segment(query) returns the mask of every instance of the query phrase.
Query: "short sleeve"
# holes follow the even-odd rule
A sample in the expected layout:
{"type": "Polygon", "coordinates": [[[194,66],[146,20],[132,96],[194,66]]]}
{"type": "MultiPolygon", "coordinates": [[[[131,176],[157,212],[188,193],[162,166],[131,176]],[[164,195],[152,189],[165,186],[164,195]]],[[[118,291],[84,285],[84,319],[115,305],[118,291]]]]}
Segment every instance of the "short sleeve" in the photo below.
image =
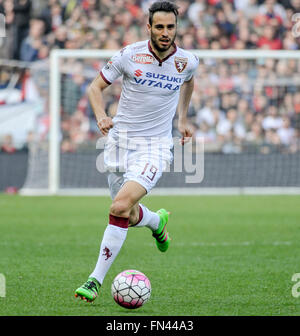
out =
{"type": "Polygon", "coordinates": [[[187,76],[186,75],[185,81],[189,81],[193,76],[196,71],[198,66],[199,66],[199,58],[195,55],[191,55],[190,60],[191,65],[188,67],[187,76]]]}
{"type": "Polygon", "coordinates": [[[107,84],[111,84],[114,81],[119,77],[123,75],[124,71],[123,67],[124,63],[124,49],[123,49],[119,51],[107,62],[107,64],[101,69],[100,74],[104,80],[107,84]]]}

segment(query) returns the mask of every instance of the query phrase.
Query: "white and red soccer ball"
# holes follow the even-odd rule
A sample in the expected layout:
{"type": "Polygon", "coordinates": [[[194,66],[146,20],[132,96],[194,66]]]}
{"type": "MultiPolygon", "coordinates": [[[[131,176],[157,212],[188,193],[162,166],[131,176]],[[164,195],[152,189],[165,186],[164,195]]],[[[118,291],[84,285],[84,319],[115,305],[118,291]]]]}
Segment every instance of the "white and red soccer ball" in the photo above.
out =
{"type": "Polygon", "coordinates": [[[139,271],[135,270],[125,270],[116,276],[112,283],[111,290],[112,295],[116,303],[125,308],[131,309],[135,309],[140,307],[146,303],[149,299],[151,294],[151,285],[149,280],[146,275],[139,271]]]}

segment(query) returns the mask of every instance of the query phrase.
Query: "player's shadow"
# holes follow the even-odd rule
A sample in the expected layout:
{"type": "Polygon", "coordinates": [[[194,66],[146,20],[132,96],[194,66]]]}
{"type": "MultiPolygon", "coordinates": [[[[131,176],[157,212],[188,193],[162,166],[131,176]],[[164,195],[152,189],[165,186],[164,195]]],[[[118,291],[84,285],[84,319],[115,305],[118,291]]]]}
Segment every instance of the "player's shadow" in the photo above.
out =
{"type": "Polygon", "coordinates": [[[122,308],[117,306],[114,310],[115,311],[113,315],[111,314],[107,314],[103,305],[103,302],[95,302],[89,303],[82,301],[81,303],[80,301],[81,307],[82,308],[88,310],[94,310],[96,309],[100,316],[102,312],[105,316],[131,316],[129,315],[136,316],[147,316],[151,315],[151,311],[148,309],[130,309],[122,308]]]}

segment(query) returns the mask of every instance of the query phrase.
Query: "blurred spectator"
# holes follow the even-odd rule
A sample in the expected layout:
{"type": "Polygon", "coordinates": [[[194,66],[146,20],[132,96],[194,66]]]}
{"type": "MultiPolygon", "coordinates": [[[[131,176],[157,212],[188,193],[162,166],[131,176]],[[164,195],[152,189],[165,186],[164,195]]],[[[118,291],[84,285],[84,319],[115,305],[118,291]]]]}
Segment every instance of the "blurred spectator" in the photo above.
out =
{"type": "Polygon", "coordinates": [[[269,106],[268,109],[267,116],[263,119],[262,124],[264,130],[274,129],[276,130],[282,127],[282,119],[279,115],[278,117],[278,111],[277,107],[273,105],[274,106],[269,106]]]}
{"type": "MultiPolygon", "coordinates": [[[[288,146],[293,153],[297,150],[300,134],[300,102],[299,82],[300,62],[295,60],[283,60],[259,59],[255,61],[247,60],[218,60],[206,59],[201,62],[195,81],[195,88],[188,114],[196,130],[196,137],[201,135],[212,150],[221,150],[227,153],[237,153],[241,151],[245,142],[249,146],[258,146],[263,143],[269,151],[277,146],[288,146]]],[[[117,50],[129,44],[148,38],[145,25],[148,18],[148,8],[154,0],[47,0],[36,2],[29,0],[0,0],[0,12],[5,12],[7,37],[0,51],[0,58],[16,58],[36,64],[46,64],[52,49],[106,49],[117,50]],[[16,56],[16,44],[20,53],[16,56]]],[[[292,18],[293,14],[300,11],[300,0],[175,0],[179,7],[177,44],[186,49],[211,49],[215,50],[232,49],[243,49],[299,50],[300,38],[295,38],[292,33],[293,22],[292,18]]],[[[86,96],[86,87],[96,73],[103,65],[103,60],[88,60],[80,61],[68,59],[62,66],[62,151],[73,152],[84,142],[99,136],[92,111],[86,96]]],[[[15,85],[18,101],[29,99],[39,99],[39,94],[32,80],[37,80],[39,91],[43,91],[43,97],[48,98],[48,77],[41,75],[34,77],[32,68],[29,74],[26,70],[15,85]]],[[[116,114],[120,91],[119,81],[105,91],[106,108],[111,117],[116,114]]],[[[0,99],[14,82],[14,73],[10,73],[5,69],[0,69],[0,99]]],[[[49,116],[47,111],[39,118],[37,129],[38,139],[47,140],[49,128],[49,116]]]]}
{"type": "Polygon", "coordinates": [[[282,121],[282,125],[278,128],[277,133],[282,144],[288,146],[292,144],[295,133],[295,130],[291,127],[291,123],[288,117],[284,117],[282,121]]]}
{"type": "Polygon", "coordinates": [[[3,42],[0,49],[0,57],[19,60],[20,58],[20,46],[23,40],[27,37],[28,33],[30,16],[31,12],[31,0],[0,0],[0,13],[3,13],[5,16],[6,30],[6,37],[3,42]]]}
{"type": "Polygon", "coordinates": [[[297,92],[294,96],[293,102],[294,104],[294,110],[296,114],[300,114],[300,92],[297,92]]]}
{"type": "Polygon", "coordinates": [[[259,11],[258,1],[256,0],[235,0],[235,5],[238,10],[238,13],[243,16],[243,15],[248,19],[252,19],[256,17],[259,11]]]}
{"type": "Polygon", "coordinates": [[[247,142],[253,145],[261,145],[263,142],[263,130],[261,124],[257,122],[254,122],[251,126],[250,130],[247,133],[245,137],[246,142],[247,142]]]}
{"type": "Polygon", "coordinates": [[[217,121],[217,117],[216,116],[219,112],[218,110],[217,113],[214,109],[213,100],[212,98],[206,100],[205,106],[202,108],[197,112],[196,121],[197,125],[199,125],[199,126],[203,123],[205,123],[210,126],[211,126],[215,125],[217,121]]]}
{"type": "Polygon", "coordinates": [[[300,12],[300,0],[290,0],[289,5],[288,3],[288,8],[290,8],[295,12],[300,12]]]}
{"type": "Polygon", "coordinates": [[[77,145],[79,145],[87,141],[88,140],[89,122],[88,118],[86,117],[82,111],[78,110],[71,116],[70,121],[70,126],[69,133],[71,142],[77,145]]]}
{"type": "Polygon", "coordinates": [[[200,25],[199,24],[200,16],[202,11],[203,12],[205,9],[206,5],[204,0],[197,0],[194,2],[192,2],[188,9],[188,17],[191,22],[196,26],[200,25]]]}
{"type": "Polygon", "coordinates": [[[215,143],[217,139],[217,136],[215,131],[213,127],[212,129],[204,120],[200,125],[200,127],[196,130],[195,134],[195,138],[201,138],[204,140],[204,144],[206,145],[210,143],[215,143]]]}
{"type": "MultiPolygon", "coordinates": [[[[13,23],[14,32],[13,57],[15,59],[20,59],[20,47],[23,41],[26,37],[28,35],[30,15],[31,13],[31,0],[11,0],[12,4],[12,9],[14,18],[13,23]]],[[[8,2],[10,1],[5,0],[8,2]]]]}
{"type": "Polygon", "coordinates": [[[63,22],[62,11],[62,7],[58,4],[56,3],[55,2],[51,8],[51,30],[55,31],[58,27],[60,27],[63,22]]]}
{"type": "Polygon", "coordinates": [[[237,10],[247,10],[250,4],[250,0],[234,0],[234,5],[237,10]]]}
{"type": "Polygon", "coordinates": [[[274,27],[270,25],[266,25],[263,29],[263,31],[262,35],[259,39],[257,43],[257,45],[259,48],[276,50],[277,49],[281,49],[282,47],[282,42],[276,35],[276,31],[274,27]]]}
{"type": "MultiPolygon", "coordinates": [[[[291,36],[291,28],[293,24],[291,17],[300,6],[300,0],[279,1],[271,0],[198,0],[194,1],[182,0],[176,0],[180,7],[178,22],[178,44],[186,48],[197,49],[205,48],[220,49],[230,48],[241,49],[245,48],[294,49],[299,49],[299,41],[291,36]]],[[[39,16],[44,24],[42,41],[47,40],[49,53],[52,47],[65,48],[107,48],[119,49],[126,44],[147,38],[145,24],[147,17],[147,9],[153,0],[146,1],[128,0],[123,1],[119,0],[49,0],[39,4],[39,16]],[[49,37],[57,31],[59,30],[55,37],[49,37]]],[[[8,24],[12,23],[14,34],[18,36],[12,40],[14,44],[14,58],[21,48],[22,41],[29,33],[29,22],[32,4],[31,0],[1,0],[8,24]]],[[[35,43],[30,47],[34,50],[41,48],[43,57],[47,55],[45,43],[35,43]]],[[[38,52],[30,51],[29,56],[22,55],[22,59],[33,61],[37,59],[38,52]]]]}
{"type": "Polygon", "coordinates": [[[226,118],[225,118],[219,121],[216,128],[217,133],[222,136],[235,136],[239,138],[244,138],[245,134],[245,130],[243,125],[238,118],[238,115],[236,110],[232,108],[227,112],[226,118]]]}
{"type": "Polygon", "coordinates": [[[16,150],[16,148],[13,143],[13,139],[12,135],[8,134],[4,136],[2,141],[1,142],[1,147],[0,147],[2,152],[13,154],[16,150]]]}
{"type": "Polygon", "coordinates": [[[226,16],[224,10],[220,9],[216,11],[216,22],[221,31],[221,35],[230,36],[234,31],[234,24],[230,21],[229,17],[226,16]]]}
{"type": "Polygon", "coordinates": [[[278,4],[276,0],[265,0],[265,2],[259,6],[259,14],[266,16],[268,21],[270,21],[277,20],[281,25],[286,19],[286,13],[284,8],[279,2],[278,4]]]}
{"type": "Polygon", "coordinates": [[[14,21],[13,2],[11,1],[7,1],[1,0],[0,5],[0,12],[5,15],[5,29],[6,37],[4,38],[0,38],[1,42],[0,51],[0,57],[3,58],[7,58],[11,59],[13,58],[14,50],[14,41],[15,35],[14,37],[15,32],[14,21]]]}
{"type": "Polygon", "coordinates": [[[31,19],[30,22],[30,28],[28,37],[22,42],[21,46],[20,55],[20,59],[24,61],[29,61],[27,62],[35,61],[39,59],[39,51],[43,46],[43,35],[45,28],[45,24],[43,20],[37,19],[31,19]]]}
{"type": "Polygon", "coordinates": [[[265,144],[270,145],[271,145],[272,150],[273,149],[277,148],[275,147],[281,144],[280,139],[276,131],[276,130],[269,128],[271,129],[266,130],[265,135],[265,144]]]}

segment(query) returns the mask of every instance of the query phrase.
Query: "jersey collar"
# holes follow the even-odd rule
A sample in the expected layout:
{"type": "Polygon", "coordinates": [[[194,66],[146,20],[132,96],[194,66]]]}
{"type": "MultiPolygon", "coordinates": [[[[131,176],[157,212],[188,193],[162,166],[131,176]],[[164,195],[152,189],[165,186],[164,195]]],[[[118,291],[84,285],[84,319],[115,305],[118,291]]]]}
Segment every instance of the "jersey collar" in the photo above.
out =
{"type": "Polygon", "coordinates": [[[152,53],[155,58],[159,63],[159,66],[162,66],[162,62],[166,61],[169,58],[177,52],[177,47],[175,43],[172,44],[172,45],[174,48],[173,52],[169,54],[169,55],[162,59],[159,58],[154,51],[151,46],[150,41],[149,39],[148,41],[148,48],[151,53],[152,53]]]}

